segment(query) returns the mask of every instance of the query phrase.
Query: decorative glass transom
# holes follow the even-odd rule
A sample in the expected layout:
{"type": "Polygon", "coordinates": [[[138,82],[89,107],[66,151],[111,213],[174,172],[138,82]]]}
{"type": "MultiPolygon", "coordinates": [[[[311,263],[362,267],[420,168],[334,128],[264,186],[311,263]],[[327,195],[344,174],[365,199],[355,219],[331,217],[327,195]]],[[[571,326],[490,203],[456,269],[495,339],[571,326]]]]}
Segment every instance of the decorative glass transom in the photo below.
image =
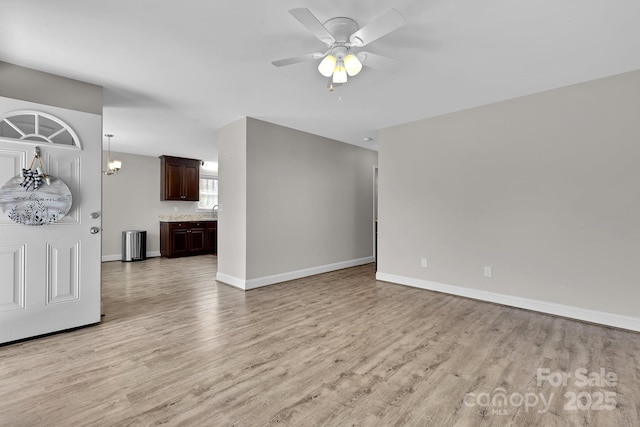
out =
{"type": "Polygon", "coordinates": [[[51,115],[41,112],[25,110],[8,113],[0,117],[0,137],[22,140],[41,143],[43,142],[76,147],[81,148],[79,139],[73,130],[63,121],[51,115]]]}

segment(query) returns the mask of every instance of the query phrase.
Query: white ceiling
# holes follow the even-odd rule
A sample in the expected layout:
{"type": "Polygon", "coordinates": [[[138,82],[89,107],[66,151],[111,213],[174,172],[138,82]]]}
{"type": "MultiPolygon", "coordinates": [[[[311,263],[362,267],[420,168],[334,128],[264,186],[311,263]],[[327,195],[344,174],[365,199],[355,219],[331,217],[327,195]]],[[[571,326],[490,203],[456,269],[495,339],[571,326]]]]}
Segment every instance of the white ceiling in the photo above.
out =
{"type": "Polygon", "coordinates": [[[169,154],[213,160],[217,159],[217,129],[241,117],[249,116],[374,149],[378,141],[364,142],[363,137],[376,137],[377,129],[640,68],[640,2],[636,0],[364,0],[236,1],[188,0],[179,2],[154,0],[3,0],[0,6],[0,60],[104,86],[104,132],[113,133],[112,150],[151,155],[169,154]],[[294,7],[307,7],[322,21],[338,16],[350,16],[362,26],[393,6],[405,16],[408,25],[368,45],[366,50],[398,59],[405,64],[401,72],[389,73],[368,68],[332,93],[326,89],[326,80],[316,70],[317,63],[303,63],[281,68],[273,67],[270,61],[323,50],[324,46],[287,12],[294,7]]]}

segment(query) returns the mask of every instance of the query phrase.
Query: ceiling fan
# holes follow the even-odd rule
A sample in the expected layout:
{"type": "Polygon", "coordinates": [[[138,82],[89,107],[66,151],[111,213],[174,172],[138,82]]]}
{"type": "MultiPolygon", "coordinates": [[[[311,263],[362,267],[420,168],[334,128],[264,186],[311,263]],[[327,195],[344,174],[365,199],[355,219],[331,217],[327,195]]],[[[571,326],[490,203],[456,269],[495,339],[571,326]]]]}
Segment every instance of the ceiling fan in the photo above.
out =
{"type": "Polygon", "coordinates": [[[345,17],[338,17],[329,19],[323,24],[306,8],[289,9],[289,13],[313,34],[316,38],[325,43],[328,49],[324,53],[317,52],[279,60],[271,61],[273,65],[279,67],[307,61],[322,59],[318,67],[319,72],[329,79],[328,86],[331,91],[337,85],[347,83],[347,76],[356,76],[361,70],[363,65],[373,68],[394,71],[401,65],[396,60],[369,52],[357,50],[406,24],[405,19],[399,11],[392,9],[380,16],[361,28],[353,19],[345,17]]]}

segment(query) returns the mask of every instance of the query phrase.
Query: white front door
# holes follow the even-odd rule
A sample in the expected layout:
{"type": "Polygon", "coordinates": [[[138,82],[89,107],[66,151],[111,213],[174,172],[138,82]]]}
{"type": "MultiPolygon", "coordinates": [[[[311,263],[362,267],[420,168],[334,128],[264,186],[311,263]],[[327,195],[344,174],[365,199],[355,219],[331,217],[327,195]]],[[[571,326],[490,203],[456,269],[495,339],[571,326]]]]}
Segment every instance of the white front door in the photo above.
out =
{"type": "Polygon", "coordinates": [[[24,225],[12,221],[7,214],[0,211],[0,343],[7,342],[100,322],[101,264],[101,189],[102,117],[98,115],[0,97],[0,119],[10,112],[21,111],[37,111],[56,118],[67,124],[78,137],[79,145],[52,143],[37,136],[50,136],[55,133],[56,124],[45,118],[36,119],[32,128],[16,119],[19,124],[14,128],[5,122],[0,124],[5,131],[0,139],[0,186],[21,173],[21,168],[27,168],[33,159],[35,147],[39,146],[46,173],[64,182],[71,191],[73,201],[69,213],[58,221],[44,225],[24,225]],[[16,140],[22,131],[23,140],[16,140]],[[13,137],[5,137],[13,132],[13,137]]]}

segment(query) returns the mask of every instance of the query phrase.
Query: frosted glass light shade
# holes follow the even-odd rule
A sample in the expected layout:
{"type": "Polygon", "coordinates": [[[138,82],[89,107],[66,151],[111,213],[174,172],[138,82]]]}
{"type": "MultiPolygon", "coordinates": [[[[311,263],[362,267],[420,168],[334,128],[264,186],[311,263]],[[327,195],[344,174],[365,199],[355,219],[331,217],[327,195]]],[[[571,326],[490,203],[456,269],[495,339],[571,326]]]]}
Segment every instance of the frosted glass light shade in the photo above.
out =
{"type": "Polygon", "coordinates": [[[109,162],[108,166],[110,170],[117,170],[121,169],[121,161],[117,160],[112,160],[114,161],[109,162]]]}
{"type": "Polygon", "coordinates": [[[336,58],[332,55],[327,55],[321,62],[318,67],[318,71],[324,76],[326,77],[330,77],[334,72],[335,67],[336,63],[336,58]]]}
{"type": "Polygon", "coordinates": [[[341,60],[336,66],[333,75],[333,83],[346,83],[347,81],[347,72],[344,63],[343,64],[341,60]]]}
{"type": "Polygon", "coordinates": [[[362,68],[362,64],[359,60],[354,54],[350,53],[344,59],[344,63],[346,71],[349,76],[355,76],[360,72],[362,68]]]}

